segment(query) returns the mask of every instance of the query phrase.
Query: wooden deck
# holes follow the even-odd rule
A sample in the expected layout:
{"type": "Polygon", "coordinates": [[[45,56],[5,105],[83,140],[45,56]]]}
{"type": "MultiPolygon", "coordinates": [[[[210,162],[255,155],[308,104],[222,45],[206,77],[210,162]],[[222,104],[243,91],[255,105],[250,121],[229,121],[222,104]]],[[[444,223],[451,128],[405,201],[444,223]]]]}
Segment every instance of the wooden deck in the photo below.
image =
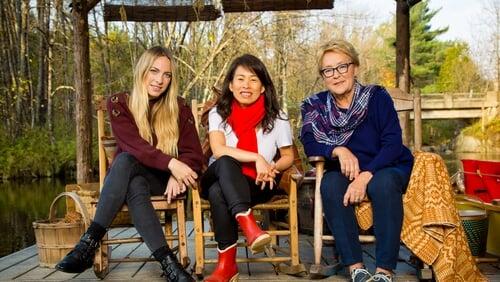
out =
{"type": "MultiPolygon", "coordinates": [[[[32,246],[7,256],[0,258],[0,281],[18,280],[31,281],[49,280],[54,281],[70,280],[83,281],[94,281],[99,280],[90,269],[80,274],[70,274],[57,271],[53,269],[39,267],[36,246],[32,246]]],[[[111,270],[104,280],[137,281],[165,281],[161,274],[159,264],[155,262],[129,263],[111,264],[111,270]]],[[[239,264],[240,280],[249,281],[309,281],[308,276],[300,277],[289,276],[281,273],[275,273],[272,265],[268,263],[253,263],[247,268],[247,264],[239,264]]],[[[400,251],[400,259],[396,271],[396,281],[417,281],[415,268],[408,262],[409,256],[409,251],[402,247],[400,251]]],[[[135,244],[117,245],[113,247],[113,256],[149,256],[149,251],[143,242],[135,244]]],[[[307,269],[313,260],[312,236],[306,235],[300,235],[300,256],[307,269]]],[[[500,263],[481,263],[480,267],[483,273],[492,281],[500,281],[500,263]]],[[[363,245],[365,262],[370,271],[374,269],[374,244],[363,245]]],[[[118,236],[128,237],[136,235],[136,230],[133,228],[123,229],[113,229],[110,234],[112,237],[118,236]]],[[[189,257],[194,258],[194,247],[192,222],[188,222],[189,242],[188,240],[189,257]]],[[[324,263],[332,263],[333,249],[327,245],[324,249],[324,263]]],[[[320,281],[348,281],[346,275],[342,272],[341,274],[327,278],[320,281]]],[[[207,250],[207,257],[216,258],[215,250],[207,250]]],[[[205,272],[210,273],[215,265],[208,265],[205,272]]],[[[241,248],[237,251],[240,255],[245,254],[245,249],[241,248]]],[[[281,244],[286,244],[285,237],[281,244]]],[[[191,271],[192,263],[189,268],[191,271]]]]}

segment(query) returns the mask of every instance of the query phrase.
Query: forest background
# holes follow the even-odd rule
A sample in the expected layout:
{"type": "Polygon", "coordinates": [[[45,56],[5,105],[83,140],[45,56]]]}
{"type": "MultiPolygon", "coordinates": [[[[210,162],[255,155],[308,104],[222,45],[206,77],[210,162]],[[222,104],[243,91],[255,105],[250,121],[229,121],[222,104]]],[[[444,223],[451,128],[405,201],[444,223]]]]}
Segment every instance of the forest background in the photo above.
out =
{"type": "MultiPolygon", "coordinates": [[[[170,23],[138,23],[124,22],[103,23],[103,0],[89,13],[90,31],[90,52],[93,95],[97,97],[131,89],[132,71],[135,60],[145,49],[154,45],[168,46],[173,50],[180,74],[180,95],[189,100],[205,101],[212,97],[212,87],[219,84],[233,57],[245,53],[251,53],[261,58],[268,66],[278,91],[283,109],[287,109],[296,133],[300,123],[299,105],[303,98],[323,88],[316,69],[316,50],[321,43],[333,38],[344,38],[352,42],[360,52],[361,64],[360,82],[377,83],[389,87],[395,87],[395,17],[379,25],[373,25],[369,14],[362,12],[317,11],[228,14],[214,22],[170,23]]],[[[74,90],[71,9],[69,0],[1,0],[0,5],[0,58],[1,62],[0,97],[0,177],[5,178],[73,175],[75,170],[75,94],[74,90]]],[[[485,0],[480,29],[484,43],[472,50],[466,42],[440,40],[438,36],[446,32],[446,28],[433,28],[430,23],[439,10],[431,10],[427,1],[422,1],[411,9],[411,67],[412,89],[420,89],[423,95],[438,92],[463,92],[474,93],[498,90],[500,59],[500,4],[494,0],[485,0]]],[[[474,121],[445,120],[441,121],[425,121],[423,127],[423,144],[435,146],[449,144],[463,130],[473,131],[474,121]]],[[[487,127],[494,131],[500,131],[500,122],[497,116],[487,127]]],[[[98,162],[94,156],[95,169],[98,162]]]]}

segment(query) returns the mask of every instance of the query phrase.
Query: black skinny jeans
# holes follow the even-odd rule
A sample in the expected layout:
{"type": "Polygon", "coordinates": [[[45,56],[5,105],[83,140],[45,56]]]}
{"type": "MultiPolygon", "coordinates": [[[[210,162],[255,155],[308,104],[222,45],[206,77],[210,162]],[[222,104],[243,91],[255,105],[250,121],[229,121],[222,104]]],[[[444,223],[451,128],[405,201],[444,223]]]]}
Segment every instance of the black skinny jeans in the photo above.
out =
{"type": "Polygon", "coordinates": [[[150,198],[153,195],[161,195],[164,193],[170,174],[166,172],[150,168],[143,165],[133,156],[126,152],[121,152],[114,160],[108,174],[105,179],[98,203],[94,221],[103,227],[108,228],[125,202],[127,204],[135,227],[144,240],[148,247],[152,252],[167,245],[159,219],[152,205],[150,198]]]}
{"type": "Polygon", "coordinates": [[[267,186],[263,191],[259,186],[255,185],[255,180],[245,176],[242,172],[241,165],[236,159],[228,156],[222,156],[209,166],[207,170],[201,179],[202,192],[201,196],[210,202],[211,212],[214,227],[215,239],[218,244],[218,248],[222,250],[236,243],[238,238],[238,225],[235,217],[237,213],[245,212],[254,205],[268,201],[275,195],[281,192],[276,188],[270,190],[267,186]]]}

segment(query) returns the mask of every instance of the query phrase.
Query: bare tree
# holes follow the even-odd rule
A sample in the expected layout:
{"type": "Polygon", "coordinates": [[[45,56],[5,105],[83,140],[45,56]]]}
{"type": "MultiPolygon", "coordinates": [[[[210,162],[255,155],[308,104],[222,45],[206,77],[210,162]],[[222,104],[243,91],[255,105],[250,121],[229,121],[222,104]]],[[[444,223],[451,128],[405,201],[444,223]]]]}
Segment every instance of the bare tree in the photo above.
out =
{"type": "Polygon", "coordinates": [[[50,7],[47,0],[37,0],[38,24],[38,34],[39,42],[38,57],[39,59],[37,89],[35,99],[35,125],[44,126],[47,120],[47,107],[48,91],[47,89],[48,83],[49,61],[48,63],[50,32],[50,7]]]}
{"type": "MultiPolygon", "coordinates": [[[[111,79],[111,69],[109,53],[108,38],[107,27],[107,23],[105,23],[104,28],[104,33],[102,33],[100,29],[99,24],[97,17],[97,12],[95,8],[93,11],[93,15],[97,39],[97,43],[99,47],[99,53],[101,58],[104,76],[104,86],[106,96],[111,94],[110,86],[108,83],[111,79]]],[[[102,10],[104,9],[104,5],[102,2],[101,9],[102,10]]]]}
{"type": "Polygon", "coordinates": [[[91,83],[89,53],[89,37],[88,14],[91,9],[100,1],[98,0],[72,0],[73,31],[74,71],[74,76],[76,95],[76,136],[77,140],[76,145],[77,183],[84,183],[89,182],[92,178],[92,152],[91,148],[92,144],[92,133],[91,120],[92,116],[91,109],[91,83]]]}
{"type": "Polygon", "coordinates": [[[2,39],[0,43],[2,64],[2,78],[4,87],[1,91],[5,93],[3,102],[2,117],[4,121],[4,125],[9,137],[14,138],[19,132],[19,124],[14,120],[16,116],[15,109],[16,99],[18,99],[19,85],[20,85],[18,73],[19,59],[17,48],[18,38],[18,34],[16,30],[18,26],[18,22],[16,19],[16,6],[14,1],[3,1],[0,5],[0,12],[1,26],[0,31],[2,35],[2,39]]]}
{"type": "Polygon", "coordinates": [[[483,1],[483,6],[482,10],[473,23],[477,30],[481,30],[481,32],[476,32],[472,34],[474,42],[471,46],[471,51],[486,78],[493,82],[494,85],[487,85],[485,90],[488,90],[492,88],[499,92],[500,76],[500,2],[493,0],[483,1]]]}

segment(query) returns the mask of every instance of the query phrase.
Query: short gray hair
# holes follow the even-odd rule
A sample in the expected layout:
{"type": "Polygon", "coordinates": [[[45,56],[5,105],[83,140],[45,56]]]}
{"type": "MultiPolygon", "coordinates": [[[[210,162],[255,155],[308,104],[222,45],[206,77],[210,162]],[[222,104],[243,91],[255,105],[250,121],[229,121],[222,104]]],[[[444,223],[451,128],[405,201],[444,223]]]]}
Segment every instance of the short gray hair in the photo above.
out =
{"type": "Polygon", "coordinates": [[[317,60],[318,72],[322,73],[321,72],[322,62],[324,55],[328,52],[337,52],[342,53],[350,57],[354,65],[359,66],[359,55],[358,53],[352,44],[344,40],[340,39],[334,39],[327,42],[321,46],[318,52],[317,56],[317,60]]]}

